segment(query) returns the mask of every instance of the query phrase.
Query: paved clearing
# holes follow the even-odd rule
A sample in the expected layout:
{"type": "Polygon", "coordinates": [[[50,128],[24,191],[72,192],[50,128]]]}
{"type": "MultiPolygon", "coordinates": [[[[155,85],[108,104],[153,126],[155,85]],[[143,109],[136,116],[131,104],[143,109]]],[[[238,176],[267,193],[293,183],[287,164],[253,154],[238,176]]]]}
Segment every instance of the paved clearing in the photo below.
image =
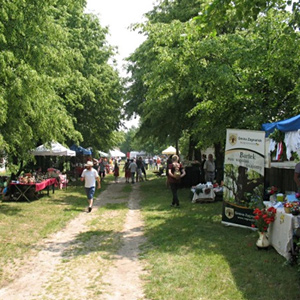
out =
{"type": "MultiPolygon", "coordinates": [[[[92,213],[83,212],[69,223],[64,229],[54,234],[37,246],[38,250],[34,256],[29,258],[26,263],[18,270],[16,279],[4,288],[0,289],[0,299],[11,300],[32,300],[51,299],[60,300],[95,299],[99,300],[124,299],[129,300],[144,299],[143,290],[143,283],[140,277],[144,274],[143,267],[138,259],[140,246],[145,240],[143,234],[143,223],[139,206],[139,184],[134,184],[128,200],[122,198],[122,190],[125,184],[122,180],[119,184],[112,183],[107,188],[95,201],[92,213]],[[102,269],[103,259],[97,251],[93,237],[82,245],[82,241],[78,243],[78,236],[87,235],[92,231],[91,224],[100,215],[95,213],[99,207],[111,203],[122,203],[127,201],[129,209],[123,228],[120,233],[122,245],[118,252],[111,261],[114,262],[108,267],[102,269]],[[83,248],[84,255],[74,255],[74,248],[83,248]]],[[[101,223],[105,222],[105,216],[101,216],[101,223]]],[[[106,218],[112,218],[111,214],[106,218]]]]}

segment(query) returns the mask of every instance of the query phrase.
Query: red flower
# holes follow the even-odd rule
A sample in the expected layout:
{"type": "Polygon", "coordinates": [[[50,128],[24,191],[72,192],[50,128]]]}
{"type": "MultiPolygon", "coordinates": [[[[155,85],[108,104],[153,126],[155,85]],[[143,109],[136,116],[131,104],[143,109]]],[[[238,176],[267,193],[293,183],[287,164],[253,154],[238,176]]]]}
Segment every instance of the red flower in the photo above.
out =
{"type": "Polygon", "coordinates": [[[268,227],[270,223],[274,222],[276,213],[276,209],[273,207],[271,207],[267,209],[265,208],[261,209],[257,208],[253,211],[254,215],[254,224],[251,225],[252,228],[257,227],[260,232],[264,232],[268,230],[268,227]]]}

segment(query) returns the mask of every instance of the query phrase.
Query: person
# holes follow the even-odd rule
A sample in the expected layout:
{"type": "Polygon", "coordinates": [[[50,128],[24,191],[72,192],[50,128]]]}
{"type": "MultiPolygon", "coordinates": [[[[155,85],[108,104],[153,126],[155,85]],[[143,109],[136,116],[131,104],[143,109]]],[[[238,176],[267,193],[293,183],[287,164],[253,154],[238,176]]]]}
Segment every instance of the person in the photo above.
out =
{"type": "Polygon", "coordinates": [[[118,183],[119,171],[119,166],[117,160],[115,160],[113,174],[114,172],[115,182],[116,183],[118,183]]]}
{"type": "Polygon", "coordinates": [[[127,160],[124,165],[125,179],[127,184],[128,182],[129,184],[129,181],[131,177],[131,173],[129,167],[130,163],[130,159],[127,159],[127,160]]]}
{"type": "Polygon", "coordinates": [[[101,181],[103,181],[105,177],[106,164],[107,164],[103,158],[101,158],[99,164],[99,175],[101,179],[101,181]]]}
{"type": "Polygon", "coordinates": [[[201,183],[205,183],[205,174],[204,165],[206,161],[206,154],[203,154],[202,157],[202,159],[200,167],[200,181],[201,183]]]}
{"type": "Polygon", "coordinates": [[[294,180],[297,186],[297,192],[300,193],[300,162],[296,164],[295,169],[294,176],[294,180]]]}
{"type": "Polygon", "coordinates": [[[168,165],[168,180],[172,193],[172,201],[171,206],[174,207],[179,207],[179,201],[177,193],[177,191],[180,185],[180,179],[186,175],[186,173],[183,167],[179,162],[179,158],[177,155],[173,155],[172,158],[172,163],[168,165]]]}
{"type": "Polygon", "coordinates": [[[131,159],[131,162],[129,166],[129,169],[131,173],[131,181],[132,179],[131,183],[135,183],[135,174],[137,171],[137,165],[135,161],[133,160],[135,159],[131,159]]]}
{"type": "Polygon", "coordinates": [[[203,168],[205,172],[205,178],[206,182],[211,182],[212,184],[215,178],[215,164],[213,159],[213,155],[211,154],[208,155],[208,160],[205,161],[203,168]]]}
{"type": "Polygon", "coordinates": [[[146,173],[146,164],[144,160],[142,160],[142,163],[141,170],[144,176],[145,180],[147,180],[146,173]]]}
{"type": "Polygon", "coordinates": [[[142,174],[142,170],[143,164],[142,157],[139,157],[136,162],[137,166],[137,170],[136,179],[137,183],[139,181],[144,181],[142,174]]]}
{"type": "Polygon", "coordinates": [[[101,187],[100,178],[98,174],[97,170],[94,169],[93,166],[94,165],[92,161],[88,161],[85,165],[86,168],[83,171],[81,175],[81,181],[85,181],[85,189],[87,197],[88,203],[88,210],[89,214],[92,210],[93,204],[93,199],[95,191],[95,184],[97,180],[97,188],[100,189],[101,187]]]}

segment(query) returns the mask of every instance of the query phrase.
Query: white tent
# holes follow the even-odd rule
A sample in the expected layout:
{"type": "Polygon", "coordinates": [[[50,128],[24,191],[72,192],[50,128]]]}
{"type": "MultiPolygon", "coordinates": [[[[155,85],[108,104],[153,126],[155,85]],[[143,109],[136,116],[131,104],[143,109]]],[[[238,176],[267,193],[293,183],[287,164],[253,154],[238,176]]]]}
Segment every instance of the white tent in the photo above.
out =
{"type": "Polygon", "coordinates": [[[69,149],[57,142],[51,142],[49,147],[48,147],[45,145],[41,145],[36,148],[32,153],[35,156],[76,156],[76,152],[69,149]]]}
{"type": "Polygon", "coordinates": [[[174,146],[169,146],[168,148],[162,151],[162,155],[163,154],[167,155],[176,154],[176,148],[172,147],[174,146]]]}
{"type": "Polygon", "coordinates": [[[108,157],[109,155],[109,154],[102,151],[98,151],[98,153],[99,153],[101,157],[108,157]]]}
{"type": "Polygon", "coordinates": [[[126,154],[125,154],[120,151],[116,149],[112,150],[110,150],[109,153],[111,157],[126,157],[126,154]]]}

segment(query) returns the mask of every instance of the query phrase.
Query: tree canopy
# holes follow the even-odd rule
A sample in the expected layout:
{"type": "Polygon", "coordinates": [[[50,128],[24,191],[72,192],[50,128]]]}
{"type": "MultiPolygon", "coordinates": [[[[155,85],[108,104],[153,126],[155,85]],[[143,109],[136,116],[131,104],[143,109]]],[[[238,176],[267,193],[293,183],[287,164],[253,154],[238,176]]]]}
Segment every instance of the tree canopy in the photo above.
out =
{"type": "Polygon", "coordinates": [[[299,98],[299,32],[297,26],[298,6],[294,4],[292,12],[285,10],[290,1],[247,1],[243,0],[231,1],[190,1],[190,6],[183,0],[165,1],[160,2],[148,16],[148,21],[144,24],[140,24],[139,28],[147,35],[147,39],[129,58],[128,70],[130,75],[126,109],[129,115],[137,112],[141,117],[139,135],[147,139],[152,136],[161,141],[170,138],[174,143],[180,138],[191,136],[189,140],[199,148],[203,148],[216,144],[224,145],[226,128],[260,129],[262,123],[290,117],[300,113],[299,98]]]}
{"type": "Polygon", "coordinates": [[[81,142],[84,147],[91,146],[97,148],[107,148],[113,132],[118,129],[122,105],[122,83],[117,71],[107,62],[114,56],[114,49],[108,45],[106,40],[107,28],[102,28],[97,17],[83,12],[87,1],[81,0],[54,0],[46,1],[29,0],[25,1],[21,0],[12,1],[3,0],[0,9],[0,101],[1,105],[0,120],[0,148],[6,151],[9,155],[9,159],[16,162],[30,158],[30,150],[40,144],[54,140],[68,144],[81,142]]]}

